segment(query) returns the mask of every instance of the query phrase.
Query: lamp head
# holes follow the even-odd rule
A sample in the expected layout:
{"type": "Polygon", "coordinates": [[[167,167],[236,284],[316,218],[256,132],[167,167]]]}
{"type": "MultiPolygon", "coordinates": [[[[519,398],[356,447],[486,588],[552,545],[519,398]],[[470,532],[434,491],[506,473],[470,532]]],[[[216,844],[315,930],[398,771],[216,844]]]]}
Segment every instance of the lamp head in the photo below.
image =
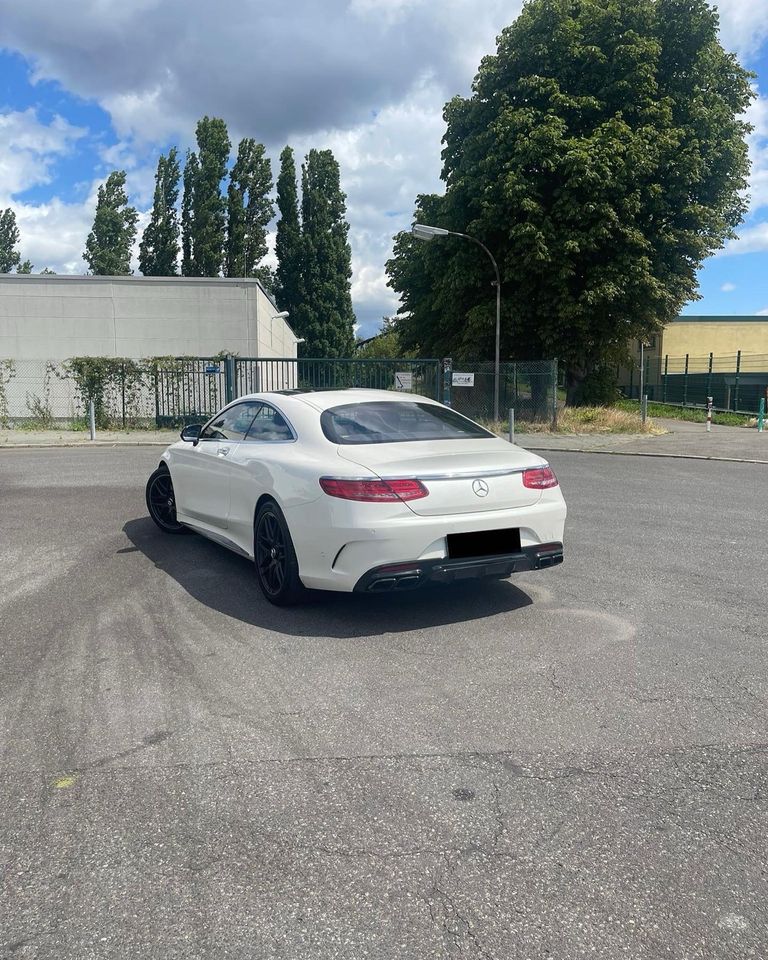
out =
{"type": "Polygon", "coordinates": [[[443,228],[422,224],[414,224],[412,228],[412,235],[418,239],[423,240],[430,240],[436,237],[440,237],[450,235],[451,231],[443,228]]]}

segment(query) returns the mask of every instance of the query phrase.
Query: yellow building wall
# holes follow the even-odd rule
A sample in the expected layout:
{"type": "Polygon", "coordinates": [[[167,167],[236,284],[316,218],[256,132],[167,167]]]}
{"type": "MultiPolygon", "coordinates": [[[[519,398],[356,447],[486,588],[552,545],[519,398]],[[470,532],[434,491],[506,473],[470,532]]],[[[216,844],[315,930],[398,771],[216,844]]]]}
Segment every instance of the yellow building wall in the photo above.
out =
{"type": "Polygon", "coordinates": [[[666,354],[671,358],[689,356],[689,371],[707,368],[708,356],[711,352],[717,358],[734,357],[739,350],[743,355],[768,355],[768,316],[717,320],[697,320],[693,318],[672,323],[663,330],[660,354],[663,358],[666,354]],[[699,361],[694,366],[693,359],[699,361]]]}

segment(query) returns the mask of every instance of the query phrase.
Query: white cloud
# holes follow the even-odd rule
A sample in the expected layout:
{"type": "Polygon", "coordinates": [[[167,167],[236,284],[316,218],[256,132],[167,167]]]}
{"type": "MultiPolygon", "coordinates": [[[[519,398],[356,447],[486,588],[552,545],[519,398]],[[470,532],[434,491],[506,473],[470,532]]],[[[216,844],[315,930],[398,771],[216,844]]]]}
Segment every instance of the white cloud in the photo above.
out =
{"type": "Polygon", "coordinates": [[[760,252],[768,250],[768,222],[761,222],[741,230],[737,239],[729,241],[724,249],[717,256],[724,256],[760,252]]]}
{"type": "Polygon", "coordinates": [[[758,310],[756,315],[761,316],[768,316],[768,307],[758,310]]]}
{"type": "Polygon", "coordinates": [[[123,169],[127,171],[133,169],[137,164],[137,158],[132,144],[121,140],[111,145],[99,147],[99,156],[103,163],[111,169],[123,169]]]}
{"type": "Polygon", "coordinates": [[[365,333],[369,333],[371,323],[377,326],[382,316],[395,313],[398,299],[387,286],[384,265],[391,253],[393,234],[409,227],[417,194],[440,191],[440,143],[444,128],[441,114],[443,94],[433,81],[423,81],[406,102],[385,108],[373,119],[352,129],[318,132],[296,142],[297,154],[302,155],[311,147],[331,148],[340,164],[343,188],[347,195],[347,211],[350,224],[350,241],[353,252],[353,299],[365,333]]]}
{"type": "Polygon", "coordinates": [[[11,197],[34,186],[50,182],[52,165],[57,157],[69,152],[78,139],[84,136],[86,131],[70,124],[58,115],[49,123],[40,122],[35,109],[30,108],[24,111],[13,111],[0,114],[0,200],[8,201],[11,197]]]}
{"type": "Polygon", "coordinates": [[[746,113],[746,119],[754,128],[748,139],[751,168],[748,191],[750,198],[750,208],[753,213],[763,207],[768,205],[768,97],[760,96],[756,85],[752,85],[757,95],[746,113]]]}
{"type": "Polygon", "coordinates": [[[736,289],[736,285],[731,282],[724,282],[720,288],[722,292],[732,292],[736,289]]]}
{"type": "Polygon", "coordinates": [[[82,258],[86,237],[92,225],[95,205],[95,192],[82,203],[64,203],[56,196],[49,202],[38,204],[14,204],[21,237],[20,246],[22,257],[31,259],[37,272],[46,266],[59,273],[85,273],[86,265],[82,258]]]}
{"type": "Polygon", "coordinates": [[[736,52],[740,57],[748,60],[757,53],[761,45],[768,37],[768,19],[764,3],[759,0],[717,0],[721,25],[721,40],[726,49],[736,52]]]}
{"type": "Polygon", "coordinates": [[[40,120],[35,109],[0,114],[0,207],[11,206],[15,211],[20,234],[20,249],[22,257],[31,259],[38,269],[48,265],[60,272],[78,271],[77,250],[82,250],[86,233],[83,228],[89,205],[91,218],[95,195],[93,191],[83,203],[65,203],[56,197],[44,203],[35,204],[18,201],[17,196],[30,188],[51,182],[54,164],[58,158],[69,153],[86,132],[56,115],[48,124],[40,120]]]}
{"type": "Polygon", "coordinates": [[[203,112],[225,117],[232,130],[245,130],[269,143],[332,126],[348,127],[367,120],[371,112],[402,101],[420,78],[433,73],[447,94],[466,90],[482,54],[492,49],[495,35],[519,13],[521,0],[487,0],[480,10],[474,0],[443,0],[438,16],[430,0],[299,0],[267,11],[264,4],[244,4],[238,0],[143,0],[127,4],[111,0],[82,0],[74,17],[71,8],[54,0],[27,0],[22,4],[3,4],[3,45],[22,52],[33,64],[35,79],[53,79],[75,94],[97,101],[110,112],[119,135],[159,140],[186,135],[203,112]]]}

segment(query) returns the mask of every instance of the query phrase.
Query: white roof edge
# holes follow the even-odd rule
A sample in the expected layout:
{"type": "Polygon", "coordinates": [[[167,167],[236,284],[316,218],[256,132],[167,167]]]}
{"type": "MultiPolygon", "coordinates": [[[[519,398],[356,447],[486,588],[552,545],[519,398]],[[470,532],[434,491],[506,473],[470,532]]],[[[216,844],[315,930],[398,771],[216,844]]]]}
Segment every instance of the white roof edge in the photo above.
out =
{"type": "Polygon", "coordinates": [[[417,394],[370,388],[361,388],[351,387],[346,388],[289,393],[284,393],[280,391],[264,391],[252,393],[235,398],[232,402],[262,398],[270,395],[277,395],[302,402],[318,410],[322,410],[332,406],[342,404],[345,398],[350,402],[361,395],[366,396],[372,399],[376,397],[393,401],[411,401],[415,400],[432,403],[438,403],[434,399],[417,394]]]}
{"type": "MultiPolygon", "coordinates": [[[[257,286],[273,306],[276,312],[280,310],[274,299],[258,278],[201,277],[173,276],[118,275],[66,274],[24,274],[0,273],[0,282],[27,282],[40,281],[48,283],[67,282],[106,283],[121,282],[144,283],[170,283],[257,286]]],[[[295,336],[292,326],[283,318],[291,333],[295,336]]]]}

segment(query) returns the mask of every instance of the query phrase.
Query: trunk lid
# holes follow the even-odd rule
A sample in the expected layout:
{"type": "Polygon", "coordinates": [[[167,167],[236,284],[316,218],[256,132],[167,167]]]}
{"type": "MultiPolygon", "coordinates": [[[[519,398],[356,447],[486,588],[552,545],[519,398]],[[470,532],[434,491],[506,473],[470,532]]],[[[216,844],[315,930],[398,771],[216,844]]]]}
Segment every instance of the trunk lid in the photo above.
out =
{"type": "Polygon", "coordinates": [[[428,496],[417,500],[407,501],[407,505],[416,515],[432,516],[490,512],[529,506],[538,502],[542,491],[523,487],[522,470],[542,465],[542,458],[500,439],[466,439],[419,441],[374,444],[340,445],[337,452],[343,459],[367,468],[382,478],[414,478],[420,480],[428,490],[428,496]]]}

